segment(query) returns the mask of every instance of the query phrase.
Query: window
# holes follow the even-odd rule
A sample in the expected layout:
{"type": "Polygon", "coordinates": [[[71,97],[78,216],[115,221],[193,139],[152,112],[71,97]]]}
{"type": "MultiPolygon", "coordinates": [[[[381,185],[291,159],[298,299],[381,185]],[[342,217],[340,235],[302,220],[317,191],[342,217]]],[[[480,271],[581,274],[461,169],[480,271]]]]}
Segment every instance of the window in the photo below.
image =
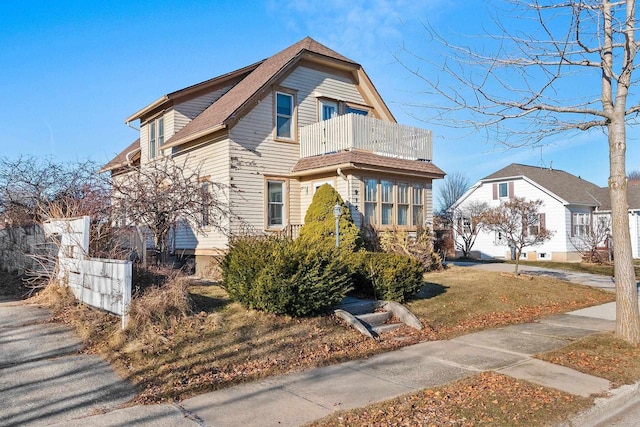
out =
{"type": "Polygon", "coordinates": [[[377,179],[364,179],[364,216],[366,224],[377,224],[377,204],[378,200],[377,193],[377,179]]]}
{"type": "Polygon", "coordinates": [[[356,108],[348,106],[346,108],[346,114],[355,114],[367,116],[368,115],[368,111],[363,109],[356,108]]]}
{"type": "Polygon", "coordinates": [[[276,138],[285,139],[293,139],[294,122],[293,118],[294,112],[294,96],[290,94],[280,92],[276,92],[276,138]]]}
{"type": "Polygon", "coordinates": [[[425,208],[424,185],[404,182],[397,182],[387,179],[380,180],[373,178],[366,178],[363,180],[364,186],[364,214],[365,222],[373,225],[388,226],[394,225],[407,227],[423,225],[425,218],[425,208]]]}
{"type": "Polygon", "coordinates": [[[507,198],[508,196],[508,184],[506,183],[500,183],[499,186],[499,197],[502,198],[507,198]]]}
{"type": "Polygon", "coordinates": [[[210,214],[211,196],[209,187],[209,183],[206,182],[201,184],[200,188],[201,204],[201,223],[202,227],[210,225],[210,214]]]}
{"type": "Polygon", "coordinates": [[[572,236],[587,236],[589,233],[590,217],[590,213],[573,213],[572,222],[572,236]]]}
{"type": "Polygon", "coordinates": [[[425,219],[424,214],[424,194],[423,187],[415,183],[412,188],[412,203],[413,207],[412,218],[412,226],[422,226],[425,219]]]}
{"type": "Polygon", "coordinates": [[[397,211],[397,225],[402,226],[409,226],[409,185],[406,183],[397,183],[397,202],[398,206],[397,211]]]}
{"type": "Polygon", "coordinates": [[[285,186],[283,181],[267,181],[267,227],[283,227],[285,223],[284,220],[284,188],[285,186]]]}
{"type": "Polygon", "coordinates": [[[394,199],[393,195],[394,183],[391,181],[385,180],[381,180],[381,225],[393,225],[393,219],[394,199]]]}
{"type": "Polygon", "coordinates": [[[321,99],[319,102],[319,120],[327,120],[337,116],[338,112],[338,103],[335,101],[321,99]]]}
{"type": "Polygon", "coordinates": [[[149,150],[148,155],[149,159],[153,159],[157,157],[159,153],[158,152],[164,142],[164,131],[163,118],[161,117],[148,123],[149,133],[149,150]]]}

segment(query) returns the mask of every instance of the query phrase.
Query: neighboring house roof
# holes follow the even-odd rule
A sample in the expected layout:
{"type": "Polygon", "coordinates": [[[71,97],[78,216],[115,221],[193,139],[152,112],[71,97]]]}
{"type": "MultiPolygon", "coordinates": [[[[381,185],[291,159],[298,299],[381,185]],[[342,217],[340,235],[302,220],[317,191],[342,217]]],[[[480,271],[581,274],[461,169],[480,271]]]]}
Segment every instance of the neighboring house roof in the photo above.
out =
{"type": "Polygon", "coordinates": [[[512,164],[482,179],[481,182],[487,182],[503,180],[509,178],[525,177],[552,193],[569,204],[573,204],[593,206],[602,206],[608,199],[608,191],[594,184],[579,177],[561,170],[537,167],[519,164],[512,164]]]}
{"type": "Polygon", "coordinates": [[[370,152],[360,151],[344,151],[336,153],[304,158],[299,160],[292,169],[292,176],[301,176],[319,173],[319,171],[326,170],[335,170],[338,168],[352,168],[361,169],[380,170],[384,169],[385,172],[395,172],[401,174],[419,176],[427,176],[435,178],[442,178],[446,175],[442,170],[432,163],[423,161],[402,159],[375,154],[370,152]]]}
{"type": "Polygon", "coordinates": [[[126,166],[135,161],[139,159],[140,155],[140,139],[138,138],[127,147],[99,170],[99,173],[107,172],[108,171],[112,171],[121,167],[126,166]]]}
{"type": "MultiPolygon", "coordinates": [[[[640,210],[640,185],[629,185],[627,188],[627,196],[628,206],[630,210],[640,210]]],[[[606,187],[601,189],[602,193],[600,200],[602,201],[602,205],[599,208],[599,210],[606,211],[611,211],[611,205],[609,193],[606,187]]]]}

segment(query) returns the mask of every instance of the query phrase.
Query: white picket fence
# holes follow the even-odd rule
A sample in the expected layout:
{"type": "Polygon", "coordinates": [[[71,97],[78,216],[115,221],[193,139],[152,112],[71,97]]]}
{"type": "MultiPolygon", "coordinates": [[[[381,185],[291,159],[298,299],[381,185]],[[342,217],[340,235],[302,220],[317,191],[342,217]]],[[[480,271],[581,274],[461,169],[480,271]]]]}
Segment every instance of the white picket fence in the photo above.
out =
{"type": "Polygon", "coordinates": [[[85,216],[80,218],[50,221],[44,223],[43,228],[47,236],[59,235],[58,262],[58,278],[64,283],[68,285],[76,297],[81,301],[91,306],[113,313],[122,317],[122,329],[126,326],[128,309],[131,301],[132,263],[128,261],[109,259],[90,258],[88,255],[90,218],[85,216]]]}

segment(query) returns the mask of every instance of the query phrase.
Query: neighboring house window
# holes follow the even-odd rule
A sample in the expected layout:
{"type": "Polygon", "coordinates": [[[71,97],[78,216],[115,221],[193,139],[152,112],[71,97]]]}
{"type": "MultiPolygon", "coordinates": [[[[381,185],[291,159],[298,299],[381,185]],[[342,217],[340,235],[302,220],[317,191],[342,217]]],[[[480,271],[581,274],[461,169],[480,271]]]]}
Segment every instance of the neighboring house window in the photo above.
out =
{"type": "Polygon", "coordinates": [[[493,199],[496,200],[498,199],[513,198],[515,197],[514,192],[514,181],[508,181],[510,182],[496,183],[493,184],[493,199]]]}
{"type": "Polygon", "coordinates": [[[368,111],[363,109],[356,108],[348,106],[347,105],[345,113],[348,114],[352,113],[353,114],[363,115],[366,116],[368,115],[368,111]]]}
{"type": "Polygon", "coordinates": [[[409,226],[409,187],[408,183],[403,183],[399,182],[397,185],[397,202],[398,206],[397,217],[397,225],[402,226],[409,226]]]}
{"type": "Polygon", "coordinates": [[[210,184],[206,182],[201,184],[200,188],[201,204],[201,226],[210,226],[210,215],[211,195],[209,185],[210,184]]]}
{"type": "Polygon", "coordinates": [[[377,224],[377,205],[378,201],[377,192],[377,179],[372,179],[368,178],[364,180],[364,217],[367,224],[371,224],[373,225],[377,224]]]}
{"type": "Polygon", "coordinates": [[[425,219],[424,214],[425,211],[424,206],[424,189],[422,185],[414,184],[412,188],[412,204],[413,208],[412,217],[412,225],[417,226],[422,226],[425,219]]]}
{"type": "Polygon", "coordinates": [[[276,138],[283,139],[294,139],[294,96],[291,94],[280,92],[276,92],[276,138]]]}
{"type": "Polygon", "coordinates": [[[572,236],[587,236],[589,233],[590,217],[590,213],[573,213],[572,220],[572,236]]]}
{"type": "Polygon", "coordinates": [[[269,227],[283,227],[285,223],[284,218],[284,199],[285,183],[282,181],[267,181],[267,225],[269,227]]]}
{"type": "Polygon", "coordinates": [[[148,123],[149,131],[149,159],[153,159],[157,157],[159,153],[160,148],[164,143],[164,123],[162,117],[148,123]]]}
{"type": "Polygon", "coordinates": [[[508,196],[508,184],[506,183],[500,183],[499,186],[499,197],[502,198],[507,198],[508,196]]]}
{"type": "Polygon", "coordinates": [[[322,99],[319,102],[319,120],[327,120],[337,116],[338,112],[338,103],[335,101],[333,101],[322,99]]]}

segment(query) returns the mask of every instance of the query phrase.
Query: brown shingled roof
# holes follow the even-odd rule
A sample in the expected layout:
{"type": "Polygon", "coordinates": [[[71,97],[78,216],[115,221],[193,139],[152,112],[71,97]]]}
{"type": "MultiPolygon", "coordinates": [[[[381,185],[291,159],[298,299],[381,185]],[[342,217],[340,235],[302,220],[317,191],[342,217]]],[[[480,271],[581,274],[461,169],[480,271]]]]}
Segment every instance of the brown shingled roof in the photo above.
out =
{"type": "Polygon", "coordinates": [[[262,89],[269,85],[281,71],[291,64],[305,52],[311,52],[322,56],[352,64],[359,68],[358,64],[310,38],[306,38],[263,61],[249,74],[218,100],[197,117],[169,139],[166,144],[172,144],[217,127],[224,126],[237,112],[244,105],[262,89]]]}
{"type": "Polygon", "coordinates": [[[446,174],[433,163],[423,161],[402,159],[375,154],[370,152],[353,150],[304,158],[299,160],[292,169],[292,175],[304,175],[304,172],[309,172],[315,169],[320,169],[333,167],[349,168],[347,167],[362,168],[383,168],[390,173],[396,172],[406,174],[408,171],[416,175],[429,176],[435,178],[443,178],[446,174]]]}
{"type": "Polygon", "coordinates": [[[140,139],[138,138],[128,146],[115,157],[101,168],[98,173],[101,173],[113,170],[127,165],[127,154],[134,152],[138,150],[135,156],[131,157],[130,160],[135,160],[135,157],[139,156],[140,144],[140,139]]]}
{"type": "Polygon", "coordinates": [[[508,178],[524,176],[546,189],[570,204],[576,204],[592,206],[601,206],[605,201],[603,198],[609,199],[607,193],[603,194],[602,188],[592,183],[581,178],[561,170],[537,167],[519,164],[512,164],[482,179],[482,181],[490,181],[504,178],[508,178]]]}

